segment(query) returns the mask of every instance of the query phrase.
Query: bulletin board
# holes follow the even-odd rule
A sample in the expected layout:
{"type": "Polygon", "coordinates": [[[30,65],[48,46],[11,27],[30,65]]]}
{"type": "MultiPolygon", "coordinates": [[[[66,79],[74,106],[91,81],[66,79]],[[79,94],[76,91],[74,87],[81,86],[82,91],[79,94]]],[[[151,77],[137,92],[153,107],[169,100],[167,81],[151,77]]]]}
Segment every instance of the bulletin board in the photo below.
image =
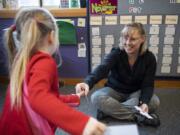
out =
{"type": "MultiPolygon", "coordinates": [[[[69,41],[65,40],[66,36],[63,37],[62,40],[60,38],[60,48],[59,46],[61,57],[62,55],[62,60],[61,62],[57,58],[57,64],[62,63],[62,64],[58,69],[58,71],[60,78],[81,78],[85,77],[88,73],[88,61],[87,52],[86,45],[88,44],[88,40],[87,32],[88,34],[87,23],[87,17],[73,17],[65,18],[60,17],[62,18],[55,18],[58,20],[62,20],[66,21],[70,20],[74,24],[73,27],[75,27],[76,31],[76,40],[74,40],[70,39],[69,41]],[[75,41],[78,43],[76,44],[72,43],[75,41]],[[68,41],[68,44],[63,44],[62,46],[62,43],[67,43],[68,41]]],[[[5,50],[5,46],[3,43],[3,39],[4,29],[5,29],[13,24],[14,20],[13,18],[8,19],[6,18],[0,18],[0,66],[1,64],[0,71],[0,76],[7,76],[9,73],[8,68],[7,51],[5,50]]],[[[65,24],[68,28],[66,31],[70,32],[69,31],[69,27],[70,28],[72,28],[72,24],[71,27],[69,24],[65,24]]],[[[71,29],[70,29],[72,33],[72,31],[75,28],[71,29]]],[[[69,35],[69,39],[70,37],[72,35],[69,35]]],[[[59,28],[62,29],[62,27],[59,28]]],[[[63,30],[65,31],[65,28],[63,30]]]]}
{"type": "Polygon", "coordinates": [[[153,52],[156,57],[157,61],[157,66],[156,77],[171,77],[180,78],[180,0],[157,0],[159,1],[151,0],[126,0],[128,1],[121,0],[117,0],[117,4],[113,4],[115,0],[90,0],[89,5],[89,13],[90,13],[89,17],[90,25],[90,54],[91,70],[101,63],[105,55],[109,53],[112,47],[117,47],[121,42],[120,33],[124,26],[124,25],[133,21],[140,22],[143,24],[147,34],[147,43],[149,50],[153,52]],[[104,12],[107,8],[108,12],[104,12]]]}

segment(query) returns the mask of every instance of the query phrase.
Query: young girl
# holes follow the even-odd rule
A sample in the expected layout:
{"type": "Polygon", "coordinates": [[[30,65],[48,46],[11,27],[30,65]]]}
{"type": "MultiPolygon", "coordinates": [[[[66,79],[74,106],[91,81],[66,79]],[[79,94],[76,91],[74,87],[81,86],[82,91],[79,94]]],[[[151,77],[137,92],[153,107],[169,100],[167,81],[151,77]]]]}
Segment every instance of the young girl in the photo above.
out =
{"type": "Polygon", "coordinates": [[[80,96],[84,94],[83,92],[72,95],[59,95],[58,90],[58,78],[57,67],[52,55],[58,48],[58,37],[57,35],[58,31],[56,23],[54,18],[47,10],[40,8],[33,9],[21,9],[16,16],[15,25],[11,27],[6,31],[7,47],[9,51],[10,75],[10,84],[8,88],[0,123],[0,135],[50,135],[54,134],[56,127],[59,127],[73,135],[102,135],[105,129],[105,125],[99,122],[95,119],[84,114],[68,106],[67,103],[77,105],[80,101],[80,96]],[[13,37],[13,32],[16,31],[17,35],[18,44],[14,42],[13,37]]]}

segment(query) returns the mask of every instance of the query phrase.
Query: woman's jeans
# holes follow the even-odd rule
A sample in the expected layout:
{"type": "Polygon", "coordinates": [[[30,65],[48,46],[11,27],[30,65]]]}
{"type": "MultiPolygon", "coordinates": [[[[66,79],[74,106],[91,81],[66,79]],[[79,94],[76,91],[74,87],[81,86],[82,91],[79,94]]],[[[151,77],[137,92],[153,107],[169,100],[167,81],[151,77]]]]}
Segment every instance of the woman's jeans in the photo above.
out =
{"type": "MultiPolygon", "coordinates": [[[[92,94],[91,99],[92,103],[100,110],[106,114],[114,118],[122,120],[133,120],[135,111],[134,106],[136,106],[139,104],[140,90],[130,94],[125,94],[117,92],[111,88],[109,87],[104,87],[104,88],[97,90],[92,94]]],[[[148,106],[149,108],[149,112],[153,112],[157,109],[160,104],[159,98],[154,94],[151,99],[148,106]]]]}

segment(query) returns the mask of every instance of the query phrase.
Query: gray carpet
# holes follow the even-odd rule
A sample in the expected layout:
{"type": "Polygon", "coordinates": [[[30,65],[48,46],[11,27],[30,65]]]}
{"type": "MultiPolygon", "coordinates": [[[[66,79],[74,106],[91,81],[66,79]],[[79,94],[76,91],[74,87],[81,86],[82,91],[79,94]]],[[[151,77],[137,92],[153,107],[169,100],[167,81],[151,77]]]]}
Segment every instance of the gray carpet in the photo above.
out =
{"type": "MultiPolygon", "coordinates": [[[[180,89],[156,89],[155,92],[159,97],[161,102],[160,109],[159,107],[158,113],[161,120],[161,124],[160,127],[156,128],[141,126],[142,127],[138,127],[139,133],[141,135],[179,135],[180,133],[180,127],[179,129],[180,121],[180,89]]],[[[90,99],[88,96],[88,99],[83,97],[82,99],[81,97],[81,104],[80,106],[75,109],[77,109],[85,113],[94,117],[96,117],[96,108],[90,103],[90,99]]],[[[0,84],[0,111],[2,110],[3,100],[4,102],[5,92],[6,86],[0,84]]],[[[61,88],[60,92],[63,94],[74,93],[74,86],[66,86],[62,88],[61,88]]],[[[122,122],[114,120],[115,121],[111,120],[108,124],[108,125],[127,124],[132,124],[130,123],[122,122]]],[[[69,134],[59,129],[56,131],[56,135],[67,135],[69,134]]],[[[91,91],[89,95],[92,95],[90,94],[94,91],[91,91]]]]}

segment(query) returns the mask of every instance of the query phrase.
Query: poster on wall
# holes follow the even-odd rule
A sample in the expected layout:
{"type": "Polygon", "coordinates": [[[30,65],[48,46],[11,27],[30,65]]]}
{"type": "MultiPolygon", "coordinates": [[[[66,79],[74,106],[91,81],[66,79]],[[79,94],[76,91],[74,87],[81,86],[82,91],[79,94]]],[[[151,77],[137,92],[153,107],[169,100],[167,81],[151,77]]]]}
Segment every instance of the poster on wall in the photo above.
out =
{"type": "Polygon", "coordinates": [[[74,25],[74,21],[70,19],[57,19],[56,21],[57,25],[59,28],[59,40],[61,45],[75,45],[77,44],[77,40],[76,29],[74,25]]]}
{"type": "Polygon", "coordinates": [[[90,13],[95,15],[95,14],[99,15],[104,14],[109,14],[109,15],[113,14],[117,14],[117,7],[118,5],[117,0],[90,0],[90,13]]]}

